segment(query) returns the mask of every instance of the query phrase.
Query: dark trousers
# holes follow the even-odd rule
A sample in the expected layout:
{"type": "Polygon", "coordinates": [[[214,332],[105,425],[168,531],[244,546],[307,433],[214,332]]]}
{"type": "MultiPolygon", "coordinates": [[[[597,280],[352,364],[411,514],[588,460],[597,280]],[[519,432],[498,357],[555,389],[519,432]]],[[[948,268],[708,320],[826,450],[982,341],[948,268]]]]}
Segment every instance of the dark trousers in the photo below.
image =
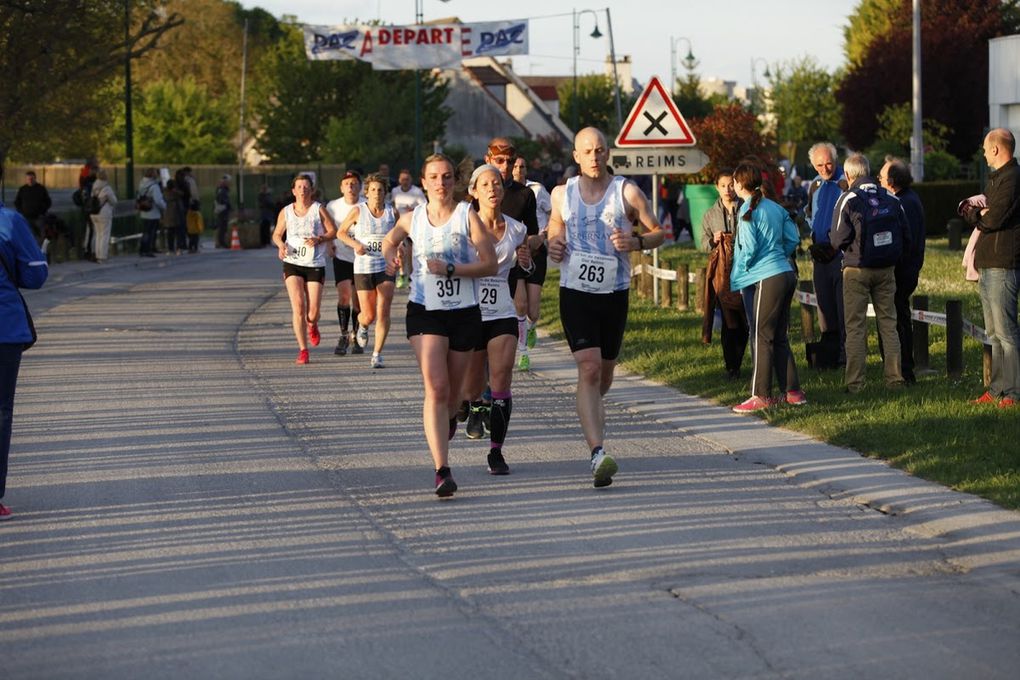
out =
{"type": "Polygon", "coordinates": [[[789,345],[788,336],[791,303],[796,287],[797,277],[792,271],[765,278],[756,285],[753,313],[754,323],[752,327],[754,366],[752,377],[752,394],[762,398],[771,396],[772,377],[774,372],[780,393],[800,389],[799,381],[793,355],[789,345]]]}
{"type": "Polygon", "coordinates": [[[838,256],[826,264],[815,262],[813,268],[813,283],[818,303],[819,317],[819,323],[823,341],[834,343],[838,336],[839,356],[840,363],[845,363],[845,345],[846,333],[845,326],[842,263],[842,257],[838,256]]]}
{"type": "Polygon", "coordinates": [[[745,315],[741,314],[737,317],[739,321],[738,327],[732,329],[727,326],[724,318],[720,334],[725,368],[730,375],[736,377],[739,372],[748,341],[749,333],[745,315]]]}
{"type": "Polygon", "coordinates": [[[5,493],[12,428],[15,391],[22,353],[22,344],[0,344],[0,500],[5,493]]]}
{"type": "Polygon", "coordinates": [[[894,302],[896,313],[896,329],[900,344],[901,354],[901,372],[905,381],[911,383],[916,381],[914,370],[915,364],[913,354],[913,335],[910,302],[918,283],[918,274],[913,272],[905,272],[897,271],[895,275],[896,283],[896,291],[894,297],[894,302]]]}
{"type": "Polygon", "coordinates": [[[157,219],[142,219],[142,236],[139,248],[139,254],[142,255],[153,253],[156,238],[156,234],[161,220],[157,219]]]}
{"type": "Polygon", "coordinates": [[[216,227],[216,241],[217,247],[224,248],[230,248],[230,243],[228,233],[228,226],[229,210],[223,210],[215,215],[216,227]]]}

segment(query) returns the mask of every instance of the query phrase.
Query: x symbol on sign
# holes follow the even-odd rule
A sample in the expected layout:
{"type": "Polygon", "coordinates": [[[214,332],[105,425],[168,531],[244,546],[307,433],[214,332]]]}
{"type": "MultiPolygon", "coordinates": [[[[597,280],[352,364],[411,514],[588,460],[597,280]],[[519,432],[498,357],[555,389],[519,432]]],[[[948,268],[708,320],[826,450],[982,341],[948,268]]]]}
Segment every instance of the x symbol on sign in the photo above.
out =
{"type": "Polygon", "coordinates": [[[667,131],[660,123],[667,115],[668,112],[663,112],[659,117],[654,117],[648,112],[646,111],[642,114],[652,123],[643,133],[646,137],[654,128],[660,130],[663,135],[668,135],[667,131]]]}

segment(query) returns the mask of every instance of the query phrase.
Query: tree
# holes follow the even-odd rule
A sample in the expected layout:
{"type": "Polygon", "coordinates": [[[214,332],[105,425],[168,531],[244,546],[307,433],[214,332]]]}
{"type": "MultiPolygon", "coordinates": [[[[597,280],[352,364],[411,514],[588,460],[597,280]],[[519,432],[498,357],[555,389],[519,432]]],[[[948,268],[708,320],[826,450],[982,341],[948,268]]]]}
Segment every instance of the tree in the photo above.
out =
{"type": "MultiPolygon", "coordinates": [[[[924,114],[951,128],[948,150],[958,157],[969,157],[980,141],[988,120],[988,39],[1017,32],[1017,0],[945,0],[939,3],[923,3],[922,8],[922,86],[924,114]]],[[[885,32],[873,36],[857,62],[853,63],[837,87],[836,98],[844,107],[842,131],[847,142],[855,148],[866,148],[875,141],[879,125],[875,114],[890,105],[910,101],[912,76],[912,29],[910,0],[899,0],[890,10],[890,26],[885,32]]],[[[875,0],[865,0],[857,9],[875,7],[875,0]]]]}
{"type": "Polygon", "coordinates": [[[720,95],[704,96],[701,90],[701,80],[699,75],[696,71],[699,62],[692,57],[684,59],[683,63],[686,74],[678,78],[674,84],[672,94],[675,103],[685,118],[702,118],[710,114],[716,104],[725,102],[725,98],[720,95]]]}
{"type": "Polygon", "coordinates": [[[851,67],[859,66],[864,60],[876,39],[889,33],[893,28],[894,16],[902,4],[901,0],[861,0],[855,11],[849,16],[849,24],[844,27],[844,51],[847,62],[851,67]]]}
{"type": "MultiPolygon", "coordinates": [[[[615,136],[619,128],[616,117],[615,88],[612,78],[606,75],[591,74],[577,77],[577,96],[575,101],[573,80],[564,80],[557,88],[559,103],[560,118],[570,127],[576,119],[578,130],[589,126],[593,126],[603,131],[609,137],[615,136]]],[[[627,108],[624,103],[623,108],[627,108]]]]}
{"type": "Polygon", "coordinates": [[[774,163],[772,140],[762,131],[761,124],[754,113],[735,102],[717,105],[711,114],[703,118],[690,120],[700,150],[709,157],[710,162],[699,174],[689,176],[689,183],[713,183],[717,170],[724,167],[734,168],[744,157],[753,156],[762,162],[774,177],[780,176],[774,163]]]}
{"type": "Polygon", "coordinates": [[[776,119],[776,138],[791,161],[796,162],[798,145],[809,144],[821,140],[832,140],[837,138],[842,114],[841,107],[833,95],[834,77],[822,68],[814,57],[806,56],[800,59],[778,65],[770,78],[771,92],[771,111],[776,119]]]}
{"type": "MultiPolygon", "coordinates": [[[[192,75],[181,80],[165,79],[148,83],[142,89],[138,104],[134,112],[135,160],[142,165],[162,163],[176,165],[229,163],[236,160],[237,154],[233,139],[235,131],[236,112],[228,101],[211,93],[206,86],[197,83],[192,75]]],[[[119,142],[110,148],[114,153],[123,151],[124,126],[121,122],[115,138],[119,142]]]]}
{"type": "Polygon", "coordinates": [[[133,15],[139,17],[127,34],[110,28],[124,25],[124,4],[113,0],[0,0],[0,70],[5,76],[0,92],[0,164],[13,151],[31,148],[39,150],[56,148],[84,124],[83,117],[98,125],[100,115],[85,116],[81,115],[110,96],[103,90],[116,73],[122,70],[127,59],[136,59],[155,48],[166,34],[183,23],[183,18],[174,13],[167,15],[157,12],[157,0],[134,0],[133,15]],[[69,35],[69,20],[73,19],[73,37],[69,35]]]}
{"type": "MultiPolygon", "coordinates": [[[[414,156],[415,133],[414,128],[414,71],[373,71],[368,65],[360,64],[358,69],[360,78],[355,94],[344,110],[331,117],[325,127],[321,158],[329,162],[343,162],[365,168],[373,168],[384,162],[409,165],[414,156]]],[[[450,111],[441,105],[447,94],[447,86],[431,73],[423,73],[422,132],[423,145],[431,149],[431,140],[442,139],[450,111]]]]}

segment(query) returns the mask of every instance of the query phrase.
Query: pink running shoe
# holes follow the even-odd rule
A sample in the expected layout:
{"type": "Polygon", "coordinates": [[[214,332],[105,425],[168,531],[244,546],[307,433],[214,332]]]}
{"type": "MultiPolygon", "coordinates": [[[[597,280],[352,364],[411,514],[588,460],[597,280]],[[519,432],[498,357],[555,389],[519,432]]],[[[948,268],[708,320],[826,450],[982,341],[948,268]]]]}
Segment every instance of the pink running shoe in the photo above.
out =
{"type": "Polygon", "coordinates": [[[739,404],[731,408],[734,413],[749,413],[758,411],[769,408],[774,404],[770,401],[757,396],[753,396],[739,404]]]}
{"type": "Polygon", "coordinates": [[[800,406],[808,403],[805,393],[800,390],[791,390],[786,393],[785,400],[787,404],[800,406]]]}
{"type": "Polygon", "coordinates": [[[321,339],[321,335],[317,323],[310,323],[308,329],[309,339],[312,346],[319,346],[321,339]]]}
{"type": "Polygon", "coordinates": [[[299,352],[295,364],[299,365],[309,364],[309,353],[307,349],[301,349],[299,352]]]}

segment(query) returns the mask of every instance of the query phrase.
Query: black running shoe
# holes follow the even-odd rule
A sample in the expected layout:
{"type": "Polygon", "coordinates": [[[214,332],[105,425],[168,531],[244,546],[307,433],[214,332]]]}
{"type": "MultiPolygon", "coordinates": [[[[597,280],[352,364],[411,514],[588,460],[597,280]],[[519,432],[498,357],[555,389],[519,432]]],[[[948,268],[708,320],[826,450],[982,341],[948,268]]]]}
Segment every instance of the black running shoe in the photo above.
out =
{"type": "Polygon", "coordinates": [[[510,474],[510,469],[503,456],[500,449],[496,448],[492,448],[487,458],[488,464],[488,472],[492,475],[506,475],[510,474]]]}
{"type": "Polygon", "coordinates": [[[435,492],[438,497],[443,498],[451,497],[457,489],[457,484],[453,479],[449,468],[443,468],[435,473],[435,492]]]}
{"type": "Polygon", "coordinates": [[[465,422],[468,418],[469,413],[470,405],[469,401],[463,400],[456,414],[456,420],[459,422],[465,422]]]}
{"type": "Polygon", "coordinates": [[[471,406],[466,427],[466,436],[470,439],[480,439],[485,436],[484,415],[485,407],[479,407],[471,406]]]}
{"type": "Polygon", "coordinates": [[[347,353],[349,345],[349,340],[348,336],[344,333],[339,339],[336,347],[333,354],[340,356],[345,356],[347,353]]]}

